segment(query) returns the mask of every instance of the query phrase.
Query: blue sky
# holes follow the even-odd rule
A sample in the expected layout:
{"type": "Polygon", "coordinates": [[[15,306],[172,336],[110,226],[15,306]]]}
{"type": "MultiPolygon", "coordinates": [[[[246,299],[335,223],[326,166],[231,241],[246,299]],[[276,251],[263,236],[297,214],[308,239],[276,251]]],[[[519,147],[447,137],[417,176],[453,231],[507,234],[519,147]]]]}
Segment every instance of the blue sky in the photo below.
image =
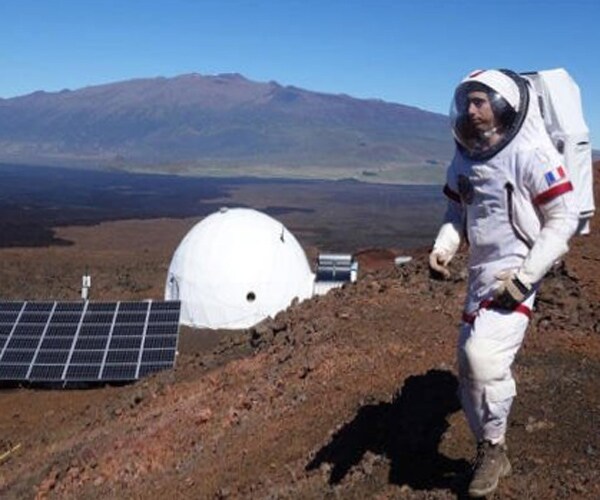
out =
{"type": "Polygon", "coordinates": [[[379,98],[446,114],[454,87],[464,75],[477,68],[505,67],[519,71],[565,67],[579,83],[594,147],[600,150],[600,36],[594,34],[600,25],[600,0],[506,0],[502,1],[440,0],[144,0],[0,0],[0,97],[6,98],[41,90],[52,91],[141,77],[168,76],[194,72],[205,74],[236,72],[256,81],[274,81],[318,91],[349,94],[358,97],[379,98]]]}

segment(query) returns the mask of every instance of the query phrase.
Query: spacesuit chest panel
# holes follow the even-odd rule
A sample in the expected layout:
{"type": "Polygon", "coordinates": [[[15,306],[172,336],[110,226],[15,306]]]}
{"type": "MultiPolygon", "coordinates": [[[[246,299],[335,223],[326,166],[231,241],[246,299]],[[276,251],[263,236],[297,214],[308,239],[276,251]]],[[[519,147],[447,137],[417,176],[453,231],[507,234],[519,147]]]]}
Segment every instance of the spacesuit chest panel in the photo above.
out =
{"type": "Polygon", "coordinates": [[[492,163],[468,165],[458,177],[458,189],[466,211],[466,228],[471,248],[472,257],[481,263],[501,258],[507,250],[507,242],[514,240],[514,234],[508,217],[506,191],[505,187],[511,176],[505,165],[496,165],[492,163]]]}

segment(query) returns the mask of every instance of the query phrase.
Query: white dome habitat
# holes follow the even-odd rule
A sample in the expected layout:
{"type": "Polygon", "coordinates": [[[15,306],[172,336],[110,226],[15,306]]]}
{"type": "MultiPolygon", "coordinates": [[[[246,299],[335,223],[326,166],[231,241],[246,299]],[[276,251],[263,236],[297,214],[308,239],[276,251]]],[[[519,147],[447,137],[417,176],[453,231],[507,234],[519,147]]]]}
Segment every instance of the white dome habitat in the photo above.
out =
{"type": "Polygon", "coordinates": [[[193,227],[180,243],[173,256],[168,272],[165,293],[165,300],[181,300],[181,323],[192,327],[218,329],[233,329],[248,328],[288,307],[295,297],[301,300],[312,296],[314,279],[304,251],[294,236],[278,221],[256,210],[240,208],[222,210],[207,217],[193,227]]]}

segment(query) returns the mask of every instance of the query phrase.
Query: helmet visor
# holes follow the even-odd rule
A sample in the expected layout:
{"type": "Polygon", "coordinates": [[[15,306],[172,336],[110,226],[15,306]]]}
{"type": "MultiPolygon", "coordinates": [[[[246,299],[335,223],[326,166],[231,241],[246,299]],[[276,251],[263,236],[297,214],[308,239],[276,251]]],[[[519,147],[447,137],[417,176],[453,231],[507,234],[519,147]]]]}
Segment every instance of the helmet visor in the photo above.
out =
{"type": "Polygon", "coordinates": [[[504,69],[498,70],[477,70],[462,81],[455,91],[450,110],[450,116],[453,134],[459,149],[464,155],[474,160],[485,160],[492,157],[513,140],[521,128],[529,107],[529,91],[524,79],[512,71],[504,69]]]}
{"type": "Polygon", "coordinates": [[[467,81],[458,86],[455,92],[450,111],[450,116],[452,128],[455,139],[461,148],[464,154],[473,159],[489,158],[502,149],[515,135],[511,133],[517,119],[517,112],[500,93],[479,82],[467,81]]]}

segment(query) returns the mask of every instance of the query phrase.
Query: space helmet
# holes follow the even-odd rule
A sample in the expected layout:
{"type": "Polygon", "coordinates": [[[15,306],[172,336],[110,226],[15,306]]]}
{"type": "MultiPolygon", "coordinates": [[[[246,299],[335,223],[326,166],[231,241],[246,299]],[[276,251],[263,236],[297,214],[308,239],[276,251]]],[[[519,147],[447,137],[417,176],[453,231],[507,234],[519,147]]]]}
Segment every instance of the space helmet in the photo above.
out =
{"type": "Polygon", "coordinates": [[[455,91],[450,111],[450,116],[453,134],[459,149],[465,156],[473,160],[488,160],[509,144],[519,131],[524,120],[528,108],[529,94],[525,80],[511,70],[478,70],[467,76],[458,86],[455,91]]]}

